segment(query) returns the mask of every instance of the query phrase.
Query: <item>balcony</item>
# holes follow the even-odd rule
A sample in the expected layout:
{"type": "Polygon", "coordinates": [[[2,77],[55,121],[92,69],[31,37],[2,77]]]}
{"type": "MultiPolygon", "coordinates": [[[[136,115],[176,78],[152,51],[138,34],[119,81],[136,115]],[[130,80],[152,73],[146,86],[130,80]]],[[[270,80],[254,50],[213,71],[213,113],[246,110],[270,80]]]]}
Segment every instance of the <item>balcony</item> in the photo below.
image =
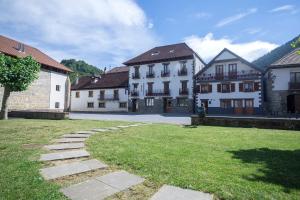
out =
{"type": "Polygon", "coordinates": [[[133,97],[138,97],[139,96],[139,92],[136,90],[134,90],[130,92],[130,95],[133,97]]]}
{"type": "Polygon", "coordinates": [[[289,90],[300,90],[300,82],[289,82],[289,90]]]}
{"type": "Polygon", "coordinates": [[[187,69],[182,69],[178,70],[178,76],[186,76],[187,74],[187,69]]]}
{"type": "Polygon", "coordinates": [[[188,95],[189,93],[187,88],[182,89],[181,87],[179,90],[179,95],[188,95]]]}
{"type": "Polygon", "coordinates": [[[161,77],[169,77],[170,75],[170,70],[164,71],[166,70],[162,70],[161,73],[161,77]]]}
{"type": "Polygon", "coordinates": [[[170,90],[153,90],[151,91],[146,91],[146,96],[170,96],[170,90]]]}
{"type": "Polygon", "coordinates": [[[140,79],[140,73],[132,73],[132,79],[140,79]]]}
{"type": "Polygon", "coordinates": [[[209,74],[202,74],[202,75],[198,77],[197,81],[201,82],[218,81],[223,80],[221,81],[234,80],[248,80],[259,79],[261,75],[260,72],[252,71],[242,71],[240,72],[223,73],[209,74]]]}
{"type": "Polygon", "coordinates": [[[154,78],[155,77],[155,73],[153,72],[147,72],[146,74],[146,78],[154,78]]]}
{"type": "Polygon", "coordinates": [[[119,99],[119,95],[99,95],[99,96],[98,100],[101,101],[118,101],[119,99]]]}

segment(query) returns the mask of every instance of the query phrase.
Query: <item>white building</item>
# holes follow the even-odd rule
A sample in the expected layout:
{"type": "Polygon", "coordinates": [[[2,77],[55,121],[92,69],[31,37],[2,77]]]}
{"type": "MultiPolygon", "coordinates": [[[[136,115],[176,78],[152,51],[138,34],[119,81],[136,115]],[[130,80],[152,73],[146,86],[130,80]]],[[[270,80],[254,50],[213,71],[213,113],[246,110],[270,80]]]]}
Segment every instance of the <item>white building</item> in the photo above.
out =
{"type": "Polygon", "coordinates": [[[193,112],[194,104],[194,75],[206,65],[195,52],[184,43],[171,45],[156,47],[124,63],[125,65],[129,66],[129,86],[130,90],[129,101],[129,110],[133,112],[146,113],[161,113],[165,112],[182,113],[189,113],[193,112]]]}
{"type": "Polygon", "coordinates": [[[225,48],[204,68],[196,75],[197,89],[197,106],[204,106],[209,114],[263,114],[262,95],[261,89],[262,83],[262,71],[244,59],[229,50],[225,48]]]}
{"type": "MultiPolygon", "coordinates": [[[[35,111],[46,111],[50,110],[58,111],[69,110],[70,82],[68,77],[68,73],[72,71],[71,70],[48,56],[39,50],[35,48],[12,39],[0,35],[0,53],[2,53],[9,56],[18,57],[32,56],[35,60],[41,64],[41,69],[39,73],[39,78],[32,83],[26,91],[18,92],[12,92],[9,98],[8,107],[10,111],[22,111],[26,110],[35,111]]],[[[3,92],[3,88],[0,88],[0,104],[1,104],[3,92]]]]}
{"type": "Polygon", "coordinates": [[[118,67],[100,76],[82,77],[75,82],[72,86],[71,91],[71,111],[84,112],[128,112],[128,67],[118,67]]]}
{"type": "Polygon", "coordinates": [[[280,59],[269,66],[265,74],[265,80],[266,90],[265,88],[266,95],[265,102],[267,110],[270,114],[275,115],[300,114],[300,55],[296,52],[300,51],[300,48],[298,48],[284,56],[280,59]]]}

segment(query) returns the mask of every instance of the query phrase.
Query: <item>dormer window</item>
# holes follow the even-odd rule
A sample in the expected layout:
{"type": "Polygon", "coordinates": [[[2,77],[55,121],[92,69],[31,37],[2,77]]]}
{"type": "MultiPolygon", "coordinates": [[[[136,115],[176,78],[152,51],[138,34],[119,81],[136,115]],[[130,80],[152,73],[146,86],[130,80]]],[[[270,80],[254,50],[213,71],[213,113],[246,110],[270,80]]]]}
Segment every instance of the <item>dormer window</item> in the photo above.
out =
{"type": "Polygon", "coordinates": [[[161,52],[157,51],[156,52],[152,52],[151,55],[152,56],[160,55],[158,54],[161,52]]]}
{"type": "Polygon", "coordinates": [[[174,53],[176,51],[173,49],[168,52],[170,53],[174,53]]]}

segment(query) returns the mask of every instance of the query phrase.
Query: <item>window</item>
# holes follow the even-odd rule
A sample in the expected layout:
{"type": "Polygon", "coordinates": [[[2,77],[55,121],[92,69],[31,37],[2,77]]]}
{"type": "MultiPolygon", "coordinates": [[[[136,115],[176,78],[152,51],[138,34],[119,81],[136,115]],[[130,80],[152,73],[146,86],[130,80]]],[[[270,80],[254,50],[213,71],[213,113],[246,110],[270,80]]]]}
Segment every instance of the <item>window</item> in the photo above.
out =
{"type": "Polygon", "coordinates": [[[106,91],[102,90],[100,92],[100,100],[104,100],[105,96],[105,92],[106,91]]]}
{"type": "Polygon", "coordinates": [[[133,83],[133,87],[135,91],[136,90],[138,89],[138,83],[133,83]]]}
{"type": "Polygon", "coordinates": [[[151,94],[153,93],[153,82],[149,82],[147,83],[148,85],[148,93],[151,94]]]}
{"type": "Polygon", "coordinates": [[[177,98],[177,106],[181,107],[185,107],[188,106],[188,98],[177,98]]]}
{"type": "Polygon", "coordinates": [[[220,102],[220,107],[224,109],[231,108],[231,100],[229,99],[221,99],[220,102]]]}
{"type": "Polygon", "coordinates": [[[60,85],[56,85],[56,91],[60,91],[61,90],[61,86],[60,85]]]}
{"type": "Polygon", "coordinates": [[[254,83],[252,82],[245,82],[243,85],[243,91],[246,92],[253,92],[254,90],[254,83]]]}
{"type": "Polygon", "coordinates": [[[237,64],[236,63],[234,64],[229,64],[228,66],[229,70],[228,68],[229,77],[232,78],[237,78],[237,64]]]}
{"type": "Polygon", "coordinates": [[[233,102],[233,107],[236,108],[242,108],[243,106],[243,100],[241,99],[234,99],[233,102]]]}
{"type": "Polygon", "coordinates": [[[295,83],[300,83],[300,72],[291,72],[290,78],[290,82],[295,83]]]}
{"type": "Polygon", "coordinates": [[[230,92],[230,84],[222,84],[222,88],[220,89],[222,89],[222,93],[226,93],[230,92]]]}
{"type": "Polygon", "coordinates": [[[93,97],[93,91],[88,91],[88,97],[93,97]]]}
{"type": "Polygon", "coordinates": [[[208,93],[212,92],[212,85],[206,84],[201,84],[200,87],[200,93],[208,93]]]}
{"type": "Polygon", "coordinates": [[[153,69],[154,65],[150,65],[149,64],[148,69],[149,74],[153,74],[153,69]]]}
{"type": "Polygon", "coordinates": [[[223,69],[223,65],[216,65],[216,79],[223,79],[223,75],[224,73],[223,69]]]}
{"type": "Polygon", "coordinates": [[[105,102],[99,102],[98,107],[101,108],[105,108],[105,102]]]}
{"type": "Polygon", "coordinates": [[[169,94],[169,81],[165,81],[164,83],[163,81],[164,87],[164,92],[165,94],[169,94]]]}
{"type": "Polygon", "coordinates": [[[164,63],[163,66],[163,71],[165,74],[169,72],[168,68],[169,64],[170,63],[164,63]]]}
{"type": "Polygon", "coordinates": [[[154,98],[145,98],[145,105],[146,107],[150,107],[154,106],[154,98]]]}
{"type": "Polygon", "coordinates": [[[127,102],[120,102],[119,104],[119,108],[127,108],[127,102]]]}
{"type": "Polygon", "coordinates": [[[119,90],[114,90],[114,94],[113,98],[116,100],[120,99],[119,98],[119,90]]]}
{"type": "Polygon", "coordinates": [[[88,108],[94,108],[94,103],[92,102],[88,102],[87,105],[88,108]]]}
{"type": "Polygon", "coordinates": [[[254,100],[252,99],[245,99],[245,108],[253,108],[254,106],[254,100]]]}
{"type": "Polygon", "coordinates": [[[80,96],[80,92],[77,91],[75,94],[76,98],[79,98],[80,96]]]}
{"type": "Polygon", "coordinates": [[[55,102],[55,108],[60,108],[60,103],[59,102],[55,102]]]}
{"type": "Polygon", "coordinates": [[[136,75],[140,74],[139,73],[139,66],[135,66],[134,69],[135,76],[136,75]]]}

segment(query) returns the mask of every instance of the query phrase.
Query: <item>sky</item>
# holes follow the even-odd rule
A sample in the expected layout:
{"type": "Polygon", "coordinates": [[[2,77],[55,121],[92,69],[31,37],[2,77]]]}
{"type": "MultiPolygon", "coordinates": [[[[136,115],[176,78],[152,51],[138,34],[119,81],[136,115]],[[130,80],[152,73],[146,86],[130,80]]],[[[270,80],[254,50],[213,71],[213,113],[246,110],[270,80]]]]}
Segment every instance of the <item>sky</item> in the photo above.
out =
{"type": "Polygon", "coordinates": [[[207,62],[208,62],[224,48],[228,48],[248,60],[252,61],[300,34],[300,0],[167,0],[49,0],[45,1],[39,0],[0,0],[0,34],[29,44],[41,50],[58,61],[71,58],[83,60],[100,68],[120,66],[126,61],[156,46],[185,42],[207,62]]]}

